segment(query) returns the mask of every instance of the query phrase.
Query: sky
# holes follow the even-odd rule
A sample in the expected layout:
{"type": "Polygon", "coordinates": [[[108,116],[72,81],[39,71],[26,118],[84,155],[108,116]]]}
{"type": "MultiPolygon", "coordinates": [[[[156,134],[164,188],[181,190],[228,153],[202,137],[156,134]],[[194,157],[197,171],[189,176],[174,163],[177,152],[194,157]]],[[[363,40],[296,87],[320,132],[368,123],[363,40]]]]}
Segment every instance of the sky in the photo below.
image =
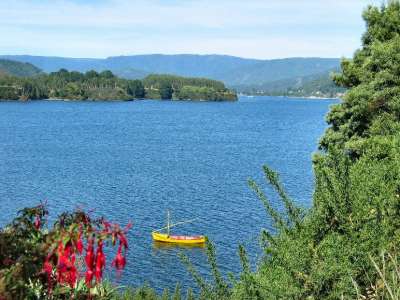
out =
{"type": "Polygon", "coordinates": [[[370,4],[380,5],[384,0],[210,0],[0,0],[0,54],[28,54],[32,55],[99,58],[113,56],[157,53],[170,54],[190,53],[195,54],[224,54],[250,58],[267,59],[290,57],[349,57],[360,45],[360,39],[365,27],[361,14],[363,9],[370,4]]]}

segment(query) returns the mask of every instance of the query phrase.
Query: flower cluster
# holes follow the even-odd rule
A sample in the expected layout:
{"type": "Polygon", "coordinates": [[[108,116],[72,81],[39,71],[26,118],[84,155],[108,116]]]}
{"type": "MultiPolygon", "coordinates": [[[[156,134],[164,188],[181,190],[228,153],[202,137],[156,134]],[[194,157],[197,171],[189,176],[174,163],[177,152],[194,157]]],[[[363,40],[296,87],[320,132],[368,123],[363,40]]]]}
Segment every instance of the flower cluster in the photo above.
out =
{"type": "Polygon", "coordinates": [[[112,224],[104,220],[100,220],[92,221],[87,214],[80,211],[75,214],[62,219],[58,224],[58,229],[55,234],[51,238],[49,244],[49,250],[43,265],[43,272],[46,276],[48,286],[50,290],[57,284],[74,288],[79,280],[84,278],[86,286],[90,289],[94,284],[102,282],[103,274],[106,264],[106,258],[103,249],[106,244],[110,244],[114,246],[119,243],[116,255],[112,262],[112,266],[119,272],[126,266],[126,253],[128,248],[128,244],[126,236],[127,231],[131,228],[131,223],[122,230],[118,224],[112,224]]]}

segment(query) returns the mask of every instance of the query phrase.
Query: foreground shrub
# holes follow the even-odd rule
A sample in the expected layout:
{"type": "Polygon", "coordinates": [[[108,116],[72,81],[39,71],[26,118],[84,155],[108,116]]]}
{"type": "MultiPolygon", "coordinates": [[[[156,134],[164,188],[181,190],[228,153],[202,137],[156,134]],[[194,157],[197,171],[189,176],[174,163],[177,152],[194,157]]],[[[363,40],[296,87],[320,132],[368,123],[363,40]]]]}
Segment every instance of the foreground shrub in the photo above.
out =
{"type": "Polygon", "coordinates": [[[367,289],[362,293],[359,285],[357,282],[353,281],[355,289],[357,293],[357,300],[377,299],[386,300],[400,300],[400,264],[398,255],[398,251],[394,250],[390,252],[382,252],[380,256],[376,257],[377,258],[370,257],[370,260],[374,267],[374,270],[377,276],[375,276],[375,281],[371,281],[371,282],[367,289]]]}
{"type": "Polygon", "coordinates": [[[17,218],[0,231],[0,299],[42,299],[46,298],[63,299],[105,296],[113,289],[106,289],[102,286],[103,272],[106,265],[105,246],[117,247],[116,255],[111,264],[119,273],[125,267],[128,244],[126,233],[132,225],[128,224],[123,230],[118,224],[111,224],[102,218],[93,219],[86,213],[80,210],[61,214],[50,229],[45,219],[49,213],[43,204],[36,207],[21,210],[17,218]]]}

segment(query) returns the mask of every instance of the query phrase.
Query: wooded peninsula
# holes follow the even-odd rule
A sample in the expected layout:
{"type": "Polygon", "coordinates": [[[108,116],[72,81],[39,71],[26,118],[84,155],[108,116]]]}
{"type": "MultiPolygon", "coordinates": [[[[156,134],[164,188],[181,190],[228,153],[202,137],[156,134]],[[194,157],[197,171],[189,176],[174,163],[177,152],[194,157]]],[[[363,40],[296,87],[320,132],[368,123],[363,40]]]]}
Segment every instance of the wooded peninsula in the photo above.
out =
{"type": "Polygon", "coordinates": [[[75,71],[69,71],[65,69],[61,69],[57,72],[53,72],[49,74],[40,73],[34,76],[26,76],[22,77],[8,74],[9,73],[0,74],[0,99],[5,100],[38,100],[42,99],[57,100],[121,100],[148,99],[179,100],[214,101],[236,101],[237,97],[236,93],[226,88],[223,83],[215,80],[200,78],[191,78],[169,75],[150,75],[141,80],[133,80],[123,79],[116,76],[110,71],[101,71],[103,72],[90,71],[83,73],[75,71]]]}

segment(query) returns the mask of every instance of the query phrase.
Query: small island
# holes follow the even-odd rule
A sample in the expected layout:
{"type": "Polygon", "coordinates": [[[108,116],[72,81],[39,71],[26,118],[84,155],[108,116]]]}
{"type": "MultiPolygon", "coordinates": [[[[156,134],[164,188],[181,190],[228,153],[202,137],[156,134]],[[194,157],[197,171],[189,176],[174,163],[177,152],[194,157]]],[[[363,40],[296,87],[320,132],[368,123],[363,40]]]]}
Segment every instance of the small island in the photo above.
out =
{"type": "Polygon", "coordinates": [[[106,70],[99,72],[93,70],[85,73],[63,69],[49,74],[44,73],[32,65],[17,62],[7,61],[4,69],[0,68],[0,99],[21,101],[46,99],[51,100],[93,100],[109,101],[116,100],[153,99],[199,101],[237,101],[237,96],[235,92],[225,87],[224,83],[214,80],[202,78],[190,78],[178,76],[153,74],[148,76],[141,80],[131,80],[119,78],[110,71],[106,70]],[[24,73],[30,74],[24,77],[24,73]]]}

